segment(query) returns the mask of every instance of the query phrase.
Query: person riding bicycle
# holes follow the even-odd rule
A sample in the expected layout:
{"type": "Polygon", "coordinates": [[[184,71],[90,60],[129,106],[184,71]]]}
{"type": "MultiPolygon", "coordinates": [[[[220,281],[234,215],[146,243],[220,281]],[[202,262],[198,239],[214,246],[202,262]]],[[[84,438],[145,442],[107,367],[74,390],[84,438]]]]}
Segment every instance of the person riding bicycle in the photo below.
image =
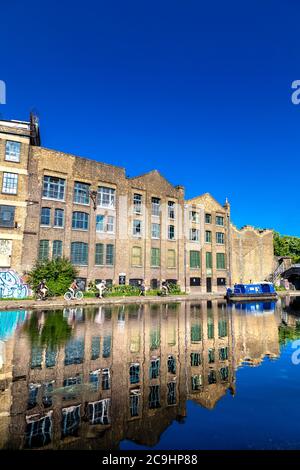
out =
{"type": "Polygon", "coordinates": [[[162,283],[161,287],[162,295],[167,295],[169,291],[169,285],[167,281],[163,280],[162,283]]]}
{"type": "Polygon", "coordinates": [[[106,285],[106,281],[104,280],[100,281],[100,282],[96,284],[96,288],[98,289],[99,293],[99,298],[102,298],[103,296],[103,294],[107,287],[106,285]]]}
{"type": "Polygon", "coordinates": [[[76,291],[79,290],[79,287],[77,283],[76,279],[74,279],[69,288],[69,290],[71,293],[73,297],[75,297],[76,291]]]}
{"type": "Polygon", "coordinates": [[[49,291],[48,287],[46,283],[46,279],[44,279],[38,284],[37,289],[37,294],[40,295],[42,300],[45,300],[48,292],[49,291]]]}

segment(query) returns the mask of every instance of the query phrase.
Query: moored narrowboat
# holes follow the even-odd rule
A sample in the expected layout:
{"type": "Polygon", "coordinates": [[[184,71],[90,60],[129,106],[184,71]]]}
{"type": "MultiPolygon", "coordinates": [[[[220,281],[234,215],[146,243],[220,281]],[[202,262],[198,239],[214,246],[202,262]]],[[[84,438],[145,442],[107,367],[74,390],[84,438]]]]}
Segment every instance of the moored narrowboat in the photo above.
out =
{"type": "Polygon", "coordinates": [[[272,300],[277,299],[277,294],[274,285],[271,283],[265,282],[254,284],[235,284],[233,289],[229,288],[227,289],[226,298],[231,301],[254,300],[272,300]]]}

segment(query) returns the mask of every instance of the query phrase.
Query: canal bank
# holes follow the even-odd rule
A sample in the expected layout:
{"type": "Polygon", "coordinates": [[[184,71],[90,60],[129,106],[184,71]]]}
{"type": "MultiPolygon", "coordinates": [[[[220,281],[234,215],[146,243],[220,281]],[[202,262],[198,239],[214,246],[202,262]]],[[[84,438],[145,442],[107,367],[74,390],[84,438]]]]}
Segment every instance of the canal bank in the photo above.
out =
{"type": "MultiPolygon", "coordinates": [[[[219,300],[224,299],[224,294],[220,293],[207,293],[203,294],[184,294],[160,297],[162,296],[131,296],[109,297],[100,299],[96,298],[84,298],[79,301],[75,300],[67,301],[62,297],[54,298],[44,301],[40,301],[32,299],[16,300],[4,300],[0,301],[0,310],[29,309],[56,309],[80,305],[81,306],[106,305],[111,304],[134,304],[157,303],[163,303],[178,302],[186,300],[192,301],[211,300],[219,300]]],[[[281,298],[289,296],[293,297],[297,296],[300,297],[300,291],[281,291],[277,293],[280,299],[281,298]]]]}

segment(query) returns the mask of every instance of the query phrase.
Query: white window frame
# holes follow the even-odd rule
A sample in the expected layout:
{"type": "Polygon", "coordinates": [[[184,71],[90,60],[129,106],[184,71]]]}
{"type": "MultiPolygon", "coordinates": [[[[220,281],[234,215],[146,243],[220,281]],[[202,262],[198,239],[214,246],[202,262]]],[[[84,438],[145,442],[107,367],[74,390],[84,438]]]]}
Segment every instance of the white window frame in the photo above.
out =
{"type": "Polygon", "coordinates": [[[18,192],[18,174],[16,173],[9,172],[5,172],[3,173],[2,188],[2,193],[5,194],[11,194],[16,195],[18,192]],[[4,183],[7,183],[7,180],[11,180],[14,182],[13,187],[12,185],[9,189],[8,186],[4,183]]]}

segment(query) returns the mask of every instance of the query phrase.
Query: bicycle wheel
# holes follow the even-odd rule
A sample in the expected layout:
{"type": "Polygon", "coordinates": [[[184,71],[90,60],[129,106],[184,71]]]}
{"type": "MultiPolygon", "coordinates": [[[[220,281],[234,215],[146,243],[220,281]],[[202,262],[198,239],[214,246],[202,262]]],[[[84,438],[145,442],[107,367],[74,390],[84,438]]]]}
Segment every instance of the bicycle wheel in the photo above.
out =
{"type": "Polygon", "coordinates": [[[75,296],[77,300],[82,300],[83,296],[83,293],[81,291],[77,291],[75,296]]]}
{"type": "Polygon", "coordinates": [[[71,291],[70,293],[69,291],[64,294],[64,298],[67,302],[68,301],[72,300],[72,296],[71,291]]]}

